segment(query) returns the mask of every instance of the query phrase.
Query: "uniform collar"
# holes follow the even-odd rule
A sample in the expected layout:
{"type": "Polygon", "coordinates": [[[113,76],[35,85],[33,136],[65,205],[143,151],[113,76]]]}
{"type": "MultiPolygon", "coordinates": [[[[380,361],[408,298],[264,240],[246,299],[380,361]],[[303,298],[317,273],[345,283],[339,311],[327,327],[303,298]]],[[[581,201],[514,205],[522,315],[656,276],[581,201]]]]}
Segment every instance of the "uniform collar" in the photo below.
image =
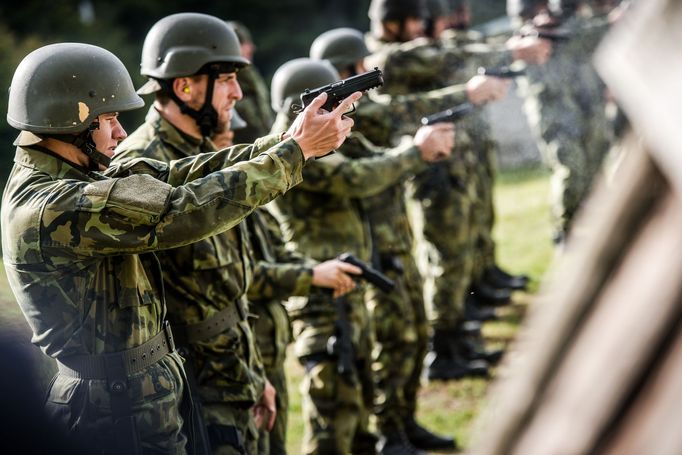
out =
{"type": "Polygon", "coordinates": [[[58,155],[45,148],[33,145],[26,147],[19,146],[16,150],[15,155],[14,162],[22,166],[37,170],[45,173],[57,179],[64,179],[71,178],[81,180],[89,180],[96,179],[97,173],[90,171],[85,168],[69,162],[58,155]]]}

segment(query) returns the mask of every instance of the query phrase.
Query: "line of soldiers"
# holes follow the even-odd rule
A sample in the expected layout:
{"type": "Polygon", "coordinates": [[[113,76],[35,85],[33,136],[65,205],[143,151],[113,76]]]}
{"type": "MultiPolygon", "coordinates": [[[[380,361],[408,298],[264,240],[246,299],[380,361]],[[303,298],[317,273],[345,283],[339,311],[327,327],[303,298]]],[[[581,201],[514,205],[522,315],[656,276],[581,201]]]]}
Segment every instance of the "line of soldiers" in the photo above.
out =
{"type": "Polygon", "coordinates": [[[126,69],[114,55],[96,46],[68,42],[46,46],[29,54],[16,69],[10,92],[7,121],[19,131],[15,164],[3,196],[2,215],[3,258],[11,287],[34,334],[33,342],[57,361],[59,372],[50,387],[45,407],[52,421],[89,453],[285,453],[287,398],[284,358],[290,341],[303,368],[304,453],[417,453],[421,450],[456,450],[455,439],[434,434],[415,421],[417,395],[425,357],[428,378],[446,380],[485,375],[503,353],[485,351],[479,323],[495,317],[494,306],[508,303],[512,290],[526,287],[527,277],[508,275],[495,264],[492,191],[494,142],[479,108],[506,95],[510,80],[476,73],[476,69],[522,61],[535,66],[546,64],[554,47],[548,39],[529,34],[496,43],[468,33],[468,4],[409,0],[374,0],[370,7],[371,33],[344,28],[325,32],[312,43],[309,57],[284,63],[273,76],[269,104],[266,87],[247,54],[252,40],[243,25],[196,13],[175,14],[161,19],[149,30],[143,46],[141,72],[149,81],[136,92],[126,69]],[[319,110],[327,98],[322,94],[305,108],[295,106],[302,91],[363,73],[368,66],[380,67],[386,80],[381,93],[353,94],[330,112],[319,110]],[[420,226],[417,237],[428,244],[434,291],[430,307],[426,308],[420,271],[413,255],[414,226],[420,226]],[[370,264],[396,283],[388,294],[358,281],[363,269],[338,259],[345,251],[370,264]],[[420,125],[421,117],[464,103],[474,106],[473,113],[456,124],[420,125]],[[144,106],[140,95],[154,95],[146,121],[128,137],[118,121],[118,113],[144,106]]]}

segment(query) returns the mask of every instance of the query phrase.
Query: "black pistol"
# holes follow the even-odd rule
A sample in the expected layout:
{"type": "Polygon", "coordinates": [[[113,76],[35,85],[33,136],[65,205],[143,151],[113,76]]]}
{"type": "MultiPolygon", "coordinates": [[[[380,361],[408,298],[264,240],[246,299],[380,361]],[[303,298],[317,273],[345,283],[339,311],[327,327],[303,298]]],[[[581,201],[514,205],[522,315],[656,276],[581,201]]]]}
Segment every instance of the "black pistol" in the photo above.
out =
{"type": "Polygon", "coordinates": [[[383,85],[383,76],[381,70],[376,69],[357,75],[314,89],[306,89],[300,96],[302,106],[301,110],[308,106],[310,102],[323,92],[327,93],[327,99],[322,108],[328,111],[332,111],[336,107],[346,98],[356,91],[365,92],[383,85]]]}
{"type": "Polygon", "coordinates": [[[423,126],[446,122],[454,122],[464,117],[472,112],[476,108],[471,103],[466,102],[448,109],[422,118],[421,123],[423,126]]]}
{"type": "Polygon", "coordinates": [[[362,270],[362,274],[356,276],[363,279],[364,279],[378,288],[385,293],[389,293],[395,289],[395,282],[382,273],[360,260],[350,253],[343,253],[337,259],[355,266],[362,270]]]}
{"type": "Polygon", "coordinates": [[[526,74],[525,70],[514,70],[506,66],[495,68],[491,68],[479,67],[477,71],[477,75],[482,75],[501,78],[505,78],[509,79],[518,77],[522,76],[526,74]]]}

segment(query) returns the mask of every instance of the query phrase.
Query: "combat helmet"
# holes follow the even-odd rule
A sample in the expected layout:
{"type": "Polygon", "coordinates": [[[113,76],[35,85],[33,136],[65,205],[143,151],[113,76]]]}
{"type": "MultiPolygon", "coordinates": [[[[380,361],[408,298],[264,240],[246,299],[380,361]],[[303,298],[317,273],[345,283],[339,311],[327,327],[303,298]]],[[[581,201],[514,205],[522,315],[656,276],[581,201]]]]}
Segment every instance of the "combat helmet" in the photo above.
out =
{"type": "Polygon", "coordinates": [[[136,93],[130,76],[122,62],[111,52],[93,45],[78,43],[59,43],[45,46],[33,51],[22,60],[15,71],[10,87],[7,120],[12,127],[32,134],[22,134],[20,145],[32,145],[47,137],[52,137],[77,146],[94,162],[107,167],[110,163],[110,158],[96,150],[91,134],[92,130],[98,127],[97,118],[100,114],[127,111],[142,107],[145,103],[136,93]]]}
{"type": "Polygon", "coordinates": [[[327,60],[339,71],[349,67],[353,67],[357,62],[370,54],[364,40],[363,34],[358,30],[344,27],[330,30],[319,35],[313,42],[310,49],[310,58],[314,60],[327,60]]]}
{"type": "Polygon", "coordinates": [[[177,13],[163,18],[153,25],[146,36],[143,46],[141,64],[141,74],[151,79],[138,90],[138,94],[147,94],[163,90],[177,103],[183,113],[192,117],[196,122],[204,136],[209,136],[217,126],[217,114],[211,103],[215,79],[219,74],[234,72],[251,63],[241,55],[239,39],[233,29],[224,21],[216,17],[199,13],[177,13]],[[172,80],[179,77],[193,76],[199,74],[207,74],[209,78],[204,104],[200,110],[192,109],[176,96],[172,89],[172,80]]]}
{"type": "Polygon", "coordinates": [[[307,89],[312,89],[332,83],[339,80],[339,75],[336,69],[326,60],[314,60],[307,58],[298,58],[289,61],[280,66],[274,73],[271,84],[271,101],[274,111],[279,112],[288,112],[293,103],[298,99],[299,95],[307,89]]]}
{"type": "Polygon", "coordinates": [[[428,17],[428,11],[424,0],[372,0],[369,7],[368,14],[369,18],[373,21],[379,22],[392,21],[400,21],[409,17],[422,18],[428,17]]]}

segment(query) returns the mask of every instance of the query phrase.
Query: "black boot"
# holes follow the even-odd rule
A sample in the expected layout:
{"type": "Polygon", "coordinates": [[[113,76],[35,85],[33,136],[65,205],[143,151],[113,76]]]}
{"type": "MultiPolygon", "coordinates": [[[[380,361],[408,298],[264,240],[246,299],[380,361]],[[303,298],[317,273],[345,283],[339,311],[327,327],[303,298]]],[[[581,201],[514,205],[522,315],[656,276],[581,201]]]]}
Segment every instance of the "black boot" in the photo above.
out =
{"type": "Polygon", "coordinates": [[[460,356],[470,361],[484,361],[491,365],[498,363],[504,354],[504,350],[485,350],[485,342],[479,329],[477,332],[471,328],[471,321],[461,324],[455,339],[455,348],[459,350],[460,356]],[[469,327],[464,329],[465,325],[469,327]]]}
{"type": "Polygon", "coordinates": [[[529,281],[529,277],[525,275],[511,275],[500,268],[496,265],[492,266],[485,270],[484,277],[485,281],[491,284],[492,286],[500,288],[507,288],[515,290],[526,290],[529,281]]]}
{"type": "Polygon", "coordinates": [[[457,451],[457,445],[454,438],[437,435],[431,432],[417,423],[413,416],[411,416],[403,421],[406,435],[413,446],[419,449],[427,451],[457,451]]]}
{"type": "Polygon", "coordinates": [[[414,447],[403,430],[396,430],[394,431],[382,433],[377,444],[377,452],[382,455],[421,455],[424,453],[414,447]]]}
{"type": "Polygon", "coordinates": [[[494,307],[480,303],[478,299],[473,295],[469,294],[465,300],[464,311],[464,319],[468,321],[478,321],[480,322],[494,320],[498,318],[494,307]]]}
{"type": "Polygon", "coordinates": [[[479,281],[472,286],[470,294],[477,298],[481,303],[494,306],[501,306],[510,303],[511,299],[511,290],[507,288],[503,289],[498,289],[491,286],[482,281],[479,281]]]}
{"type": "Polygon", "coordinates": [[[456,331],[440,329],[435,329],[432,341],[432,352],[427,367],[427,377],[431,380],[454,380],[466,377],[479,376],[488,376],[488,366],[487,362],[480,360],[470,361],[462,357],[460,351],[455,345],[456,331]]]}

